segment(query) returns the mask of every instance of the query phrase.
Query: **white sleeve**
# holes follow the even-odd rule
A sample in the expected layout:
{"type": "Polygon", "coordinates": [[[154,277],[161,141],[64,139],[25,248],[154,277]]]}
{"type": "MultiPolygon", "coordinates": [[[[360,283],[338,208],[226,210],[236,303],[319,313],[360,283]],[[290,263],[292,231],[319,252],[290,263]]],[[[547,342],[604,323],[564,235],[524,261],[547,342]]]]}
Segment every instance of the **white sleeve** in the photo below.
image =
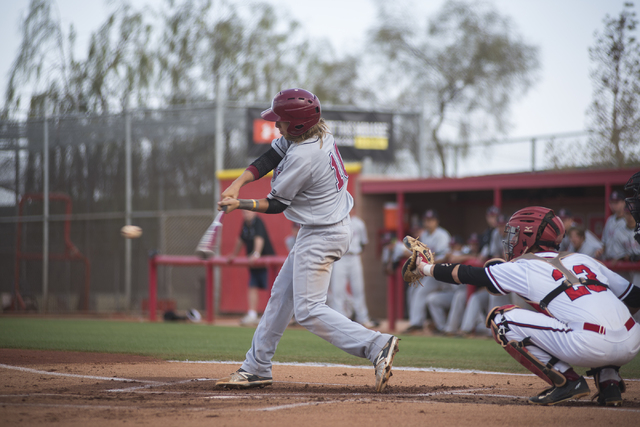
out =
{"type": "Polygon", "coordinates": [[[494,286],[500,293],[505,294],[512,292],[522,295],[528,295],[528,281],[526,269],[524,265],[518,265],[520,262],[511,262],[507,263],[503,263],[490,266],[485,269],[489,278],[494,286]]]}
{"type": "Polygon", "coordinates": [[[609,289],[620,299],[624,299],[626,297],[633,287],[633,284],[615,272],[610,270],[607,268],[602,268],[601,272],[607,278],[608,284],[609,289]]]}

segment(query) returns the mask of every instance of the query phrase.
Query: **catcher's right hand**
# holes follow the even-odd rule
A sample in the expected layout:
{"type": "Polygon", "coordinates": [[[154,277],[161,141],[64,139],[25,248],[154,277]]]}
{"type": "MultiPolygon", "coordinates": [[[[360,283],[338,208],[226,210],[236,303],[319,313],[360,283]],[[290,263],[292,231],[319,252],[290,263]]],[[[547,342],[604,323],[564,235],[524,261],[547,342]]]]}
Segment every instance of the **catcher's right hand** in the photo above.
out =
{"type": "Polygon", "coordinates": [[[402,269],[403,280],[413,286],[417,283],[420,283],[420,279],[424,276],[418,269],[419,259],[423,262],[430,264],[434,264],[434,258],[432,253],[428,246],[416,239],[410,236],[406,236],[403,240],[405,247],[413,254],[405,262],[402,269]]]}

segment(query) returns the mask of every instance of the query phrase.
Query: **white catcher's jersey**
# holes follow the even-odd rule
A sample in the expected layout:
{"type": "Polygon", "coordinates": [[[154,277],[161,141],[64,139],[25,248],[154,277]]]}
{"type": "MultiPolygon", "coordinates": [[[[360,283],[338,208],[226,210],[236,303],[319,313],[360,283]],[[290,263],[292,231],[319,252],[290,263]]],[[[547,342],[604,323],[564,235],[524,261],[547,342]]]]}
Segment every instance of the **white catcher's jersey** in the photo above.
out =
{"type": "MultiPolygon", "coordinates": [[[[547,309],[554,318],[566,323],[574,321],[589,322],[611,329],[623,328],[630,316],[629,310],[621,300],[626,297],[633,287],[628,281],[589,256],[573,253],[562,258],[561,263],[578,278],[594,279],[608,286],[608,288],[598,285],[577,285],[562,292],[549,303],[547,309]]],[[[486,271],[495,288],[505,295],[511,291],[537,304],[561,284],[564,279],[563,274],[550,263],[529,259],[518,259],[518,260],[487,267],[486,271]]],[[[534,254],[542,258],[553,259],[557,255],[554,251],[534,254]]]]}
{"type": "Polygon", "coordinates": [[[273,141],[272,146],[283,158],[274,171],[271,184],[272,190],[267,197],[275,199],[288,206],[284,213],[286,218],[303,225],[328,225],[337,223],[346,218],[353,207],[353,199],[347,190],[348,176],[332,134],[326,134],[321,145],[319,137],[298,143],[291,142],[282,137],[273,141]]]}

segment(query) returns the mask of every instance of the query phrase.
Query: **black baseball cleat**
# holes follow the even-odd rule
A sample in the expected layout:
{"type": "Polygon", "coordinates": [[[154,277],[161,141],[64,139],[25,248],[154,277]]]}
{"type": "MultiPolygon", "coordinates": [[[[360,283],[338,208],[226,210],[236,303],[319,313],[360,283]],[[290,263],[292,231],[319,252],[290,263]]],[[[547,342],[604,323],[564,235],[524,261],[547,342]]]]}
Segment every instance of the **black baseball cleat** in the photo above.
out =
{"type": "Polygon", "coordinates": [[[561,387],[552,387],[545,390],[536,396],[530,398],[529,402],[533,404],[549,406],[572,399],[577,399],[589,395],[590,391],[589,387],[585,379],[581,376],[577,381],[571,381],[567,380],[566,384],[561,387]]]}
{"type": "Polygon", "coordinates": [[[598,404],[602,406],[606,406],[615,407],[622,406],[622,401],[621,390],[619,386],[618,382],[612,381],[607,382],[609,383],[600,383],[600,390],[597,396],[597,400],[598,404]]]}
{"type": "Polygon", "coordinates": [[[376,378],[375,387],[377,392],[382,392],[385,388],[389,379],[392,375],[391,371],[393,360],[395,353],[399,351],[398,346],[399,339],[393,335],[378,354],[373,364],[375,369],[375,374],[376,378]]]}
{"type": "Polygon", "coordinates": [[[239,370],[233,373],[229,376],[218,380],[215,385],[227,388],[251,388],[258,387],[262,388],[268,385],[272,385],[273,382],[271,377],[263,377],[249,373],[240,368],[239,370]]]}

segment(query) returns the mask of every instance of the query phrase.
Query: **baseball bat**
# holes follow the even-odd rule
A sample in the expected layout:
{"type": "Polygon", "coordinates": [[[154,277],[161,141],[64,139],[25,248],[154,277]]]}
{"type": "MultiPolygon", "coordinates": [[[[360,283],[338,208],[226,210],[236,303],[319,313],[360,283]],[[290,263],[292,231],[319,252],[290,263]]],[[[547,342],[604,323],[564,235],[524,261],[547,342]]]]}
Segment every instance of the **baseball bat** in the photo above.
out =
{"type": "Polygon", "coordinates": [[[218,238],[222,228],[222,222],[223,216],[226,211],[226,207],[216,215],[214,220],[202,236],[199,243],[196,248],[196,253],[201,259],[205,260],[213,256],[216,248],[218,238]]]}

